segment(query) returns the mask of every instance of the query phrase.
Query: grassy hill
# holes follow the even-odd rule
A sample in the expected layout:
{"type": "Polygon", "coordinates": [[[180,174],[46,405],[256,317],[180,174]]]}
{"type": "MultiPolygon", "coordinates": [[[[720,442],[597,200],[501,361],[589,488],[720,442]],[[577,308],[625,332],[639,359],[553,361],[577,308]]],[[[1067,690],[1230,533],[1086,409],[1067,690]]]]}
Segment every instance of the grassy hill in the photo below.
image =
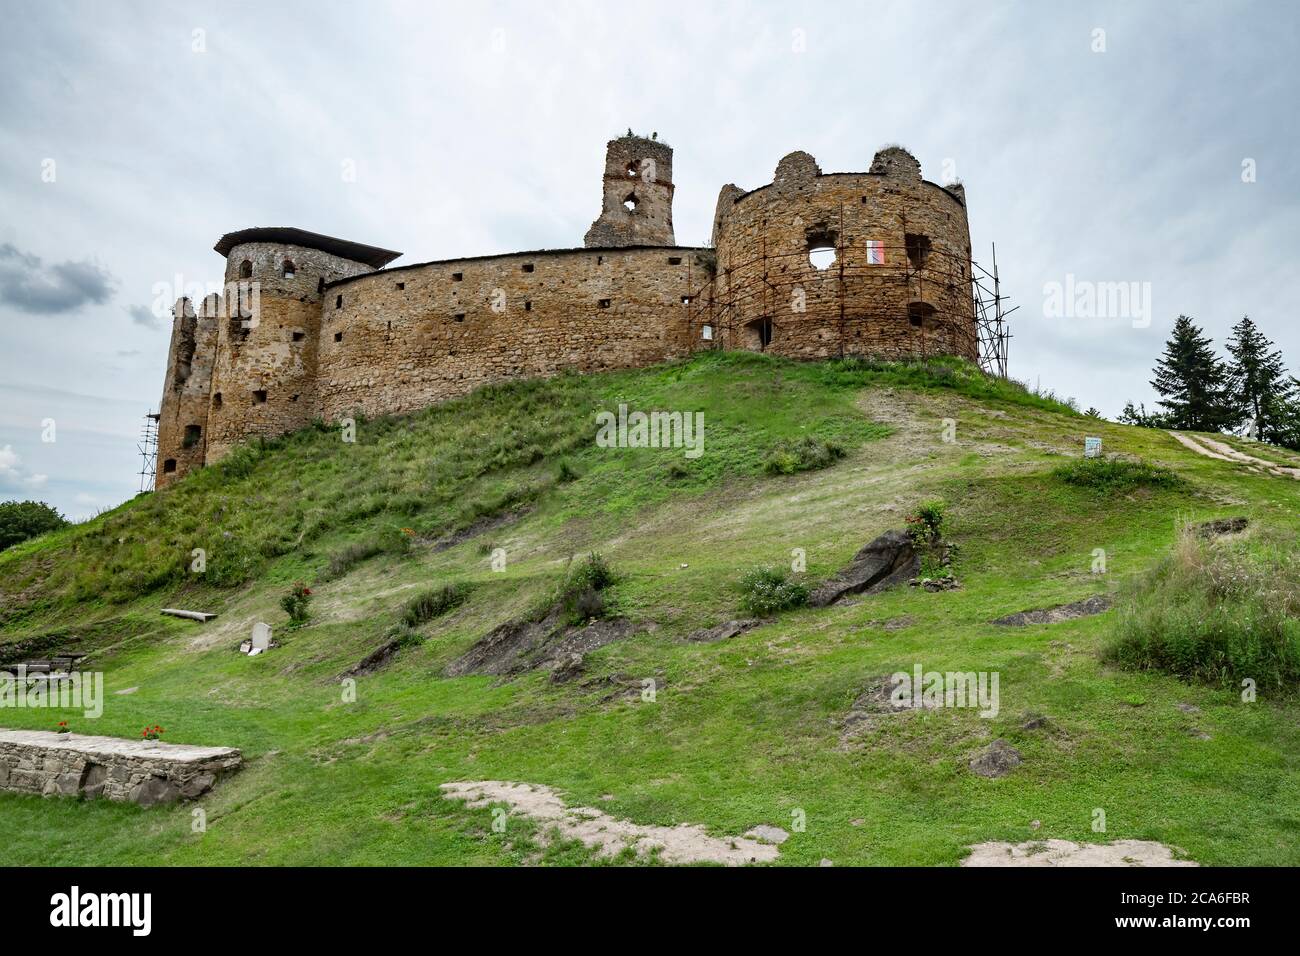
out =
{"type": "Polygon", "coordinates": [[[208,830],[192,832],[191,805],[154,809],[0,794],[0,830],[43,834],[8,846],[14,864],[474,864],[591,862],[591,852],[575,842],[543,845],[523,818],[494,833],[489,811],[442,799],[440,783],[503,779],[555,787],[570,802],[643,824],[699,823],[720,836],[768,823],[797,831],[781,846],[778,864],[955,864],[973,844],[990,840],[1158,840],[1207,865],[1300,863],[1300,711],[1285,666],[1259,678],[1258,701],[1245,703],[1229,666],[1186,680],[1109,650],[1151,594],[1185,524],[1242,514],[1252,521],[1240,547],[1284,553],[1300,529],[1300,483],[1197,455],[1163,432],[1090,421],[1057,400],[986,378],[957,360],[910,366],[848,362],[797,364],[745,353],[716,354],[654,369],[502,385],[418,414],[359,422],[355,443],[324,426],[248,446],[169,489],[0,554],[0,660],[79,646],[105,675],[108,702],[98,721],[67,711],[6,709],[0,725],[132,736],[157,722],[170,742],[240,746],[247,766],[202,800],[208,830]],[[810,585],[839,571],[864,544],[931,499],[944,500],[960,589],[934,593],[908,586],[819,609],[799,608],[716,644],[687,640],[695,632],[741,616],[739,581],[755,565],[785,566],[803,548],[810,585]],[[540,669],[509,677],[445,675],[446,667],[499,624],[540,616],[577,563],[596,551],[614,573],[606,614],[629,622],[626,635],[586,655],[580,676],[560,684],[540,669]],[[1002,709],[992,721],[956,708],[893,715],[850,738],[843,720],[873,679],[920,663],[927,670],[998,671],[1002,709]],[[633,408],[705,412],[705,451],[596,448],[594,414],[623,402],[633,408]],[[1152,468],[1130,481],[1071,481],[1062,465],[1080,455],[1085,434],[1152,468]],[[1013,612],[1075,601],[1114,592],[1118,609],[1059,623],[1006,628],[989,622],[1013,612]],[[1017,747],[1025,762],[1000,780],[972,775],[967,761],[997,737],[1017,747]],[[386,666],[356,680],[356,701],[344,701],[339,676],[398,634],[403,646],[386,666]],[[409,601],[449,584],[464,601],[408,629],[402,622],[409,601]],[[314,589],[310,623],[291,630],[278,602],[298,580],[314,589]],[[271,623],[282,646],[253,659],[234,652],[256,620],[271,623]],[[204,626],[158,615],[173,606],[220,612],[204,626]],[[1106,833],[1093,832],[1096,808],[1106,811],[1106,833]],[[1092,573],[1099,548],[1107,571],[1092,573]]]}

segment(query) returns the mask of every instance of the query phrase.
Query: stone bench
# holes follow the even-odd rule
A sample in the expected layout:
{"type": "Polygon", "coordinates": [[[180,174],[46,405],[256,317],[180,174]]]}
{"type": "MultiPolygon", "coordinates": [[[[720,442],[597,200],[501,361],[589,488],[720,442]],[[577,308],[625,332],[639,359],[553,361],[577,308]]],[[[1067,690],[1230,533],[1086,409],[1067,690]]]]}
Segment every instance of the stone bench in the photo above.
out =
{"type": "Polygon", "coordinates": [[[41,731],[0,729],[0,790],[31,794],[75,796],[133,802],[145,807],[199,797],[210,790],[220,777],[235,771],[243,761],[239,749],[172,744],[157,740],[131,739],[41,731]]]}

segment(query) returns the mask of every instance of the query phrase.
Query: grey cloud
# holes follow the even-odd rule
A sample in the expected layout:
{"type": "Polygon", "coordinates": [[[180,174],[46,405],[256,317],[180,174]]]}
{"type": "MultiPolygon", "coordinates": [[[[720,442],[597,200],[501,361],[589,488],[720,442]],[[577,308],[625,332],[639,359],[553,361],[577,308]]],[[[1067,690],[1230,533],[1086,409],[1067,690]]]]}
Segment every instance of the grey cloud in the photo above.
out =
{"type": "MultiPolygon", "coordinates": [[[[162,328],[162,321],[153,311],[150,307],[136,304],[124,307],[125,311],[129,314],[133,323],[152,330],[162,328]]],[[[137,351],[126,354],[139,354],[137,351]]]]}
{"type": "Polygon", "coordinates": [[[36,314],[56,314],[73,312],[88,304],[102,304],[108,300],[117,282],[110,272],[90,260],[64,262],[45,266],[39,257],[22,251],[11,244],[0,245],[0,301],[25,312],[36,314]]]}

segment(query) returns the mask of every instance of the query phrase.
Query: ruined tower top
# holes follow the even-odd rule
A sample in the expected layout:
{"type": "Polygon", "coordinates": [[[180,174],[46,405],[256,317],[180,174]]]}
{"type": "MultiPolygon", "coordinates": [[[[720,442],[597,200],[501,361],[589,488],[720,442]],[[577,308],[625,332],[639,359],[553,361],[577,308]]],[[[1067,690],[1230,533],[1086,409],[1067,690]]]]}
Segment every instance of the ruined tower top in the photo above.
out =
{"type": "Polygon", "coordinates": [[[645,245],[671,246],[675,244],[672,217],[672,149],[655,135],[649,139],[635,135],[629,134],[607,142],[601,214],[585,234],[586,247],[619,247],[645,245]]]}

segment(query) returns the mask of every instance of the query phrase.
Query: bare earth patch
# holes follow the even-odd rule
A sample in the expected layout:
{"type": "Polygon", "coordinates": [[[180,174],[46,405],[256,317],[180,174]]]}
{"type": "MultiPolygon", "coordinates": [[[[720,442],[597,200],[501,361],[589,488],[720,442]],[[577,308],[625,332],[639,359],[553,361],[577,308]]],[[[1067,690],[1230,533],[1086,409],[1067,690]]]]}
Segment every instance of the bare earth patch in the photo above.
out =
{"type": "Polygon", "coordinates": [[[1174,859],[1171,848],[1153,841],[1123,840],[1105,844],[1081,844],[1054,839],[1013,844],[1006,842],[989,842],[973,845],[971,854],[960,865],[964,867],[1156,867],[1163,866],[1192,867],[1200,865],[1192,861],[1174,859]]]}
{"type": "Polygon", "coordinates": [[[659,860],[671,864],[714,863],[735,866],[776,860],[779,851],[775,845],[741,837],[720,838],[709,836],[701,825],[680,824],[674,827],[640,825],[612,817],[600,810],[589,807],[568,807],[554,790],[545,786],[501,781],[450,782],[440,786],[446,800],[463,800],[470,808],[486,808],[494,804],[506,803],[512,813],[537,821],[541,826],[540,839],[544,840],[550,831],[557,831],[562,838],[579,841],[606,857],[615,857],[630,847],[642,858],[657,850],[659,860]]]}
{"type": "Polygon", "coordinates": [[[1224,443],[1202,436],[1194,436],[1184,435],[1174,431],[1168,433],[1185,447],[1205,457],[1246,465],[1255,468],[1261,468],[1276,476],[1285,476],[1300,480],[1300,468],[1288,467],[1241,452],[1224,443]]]}

